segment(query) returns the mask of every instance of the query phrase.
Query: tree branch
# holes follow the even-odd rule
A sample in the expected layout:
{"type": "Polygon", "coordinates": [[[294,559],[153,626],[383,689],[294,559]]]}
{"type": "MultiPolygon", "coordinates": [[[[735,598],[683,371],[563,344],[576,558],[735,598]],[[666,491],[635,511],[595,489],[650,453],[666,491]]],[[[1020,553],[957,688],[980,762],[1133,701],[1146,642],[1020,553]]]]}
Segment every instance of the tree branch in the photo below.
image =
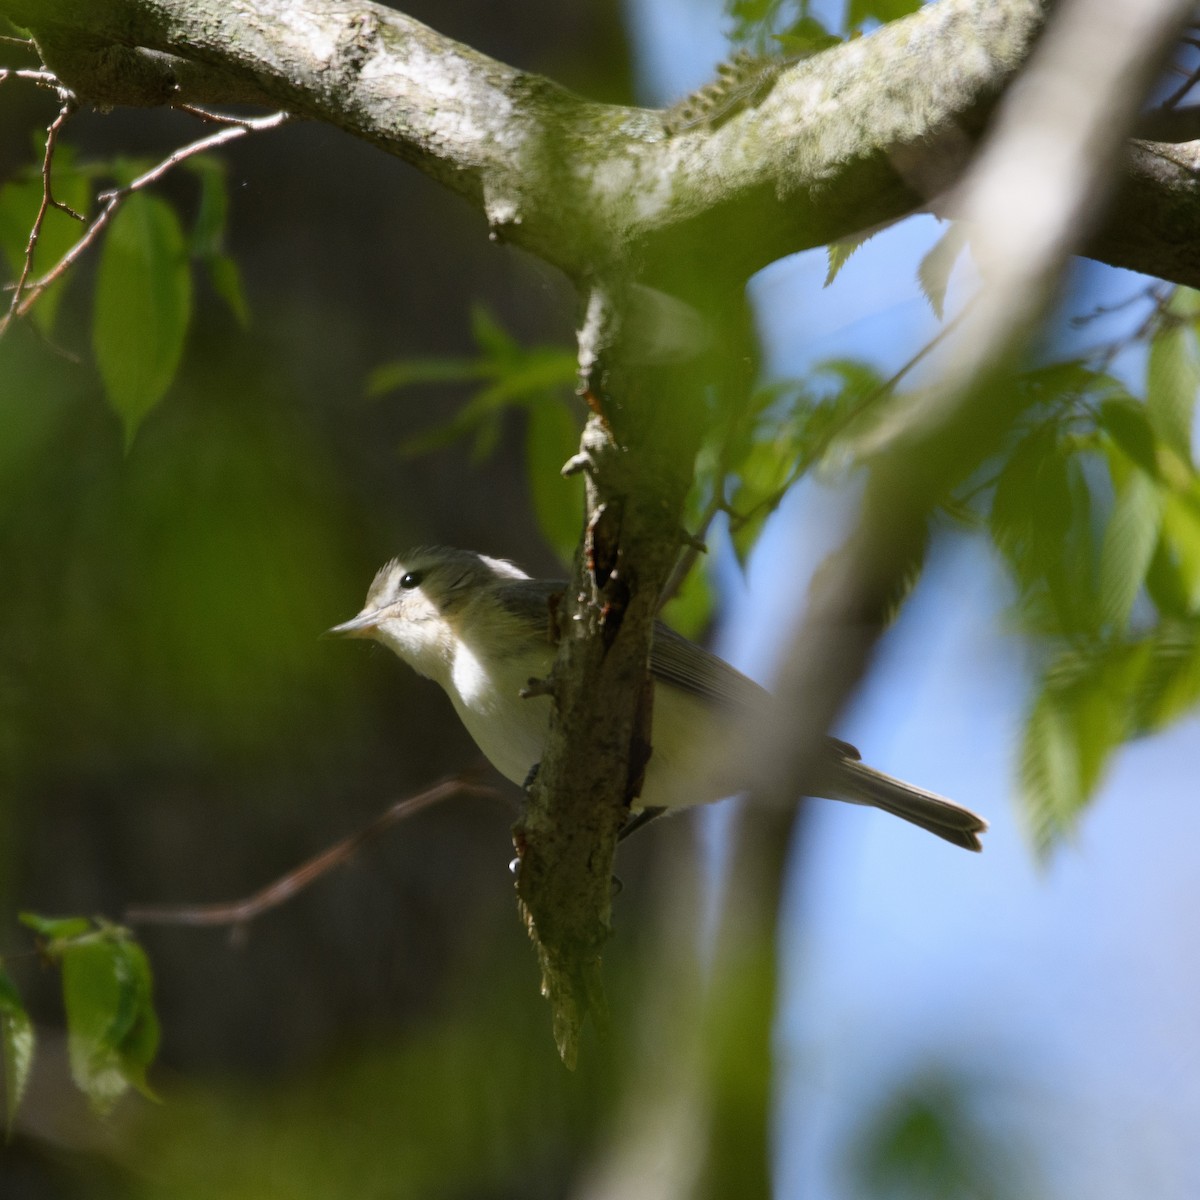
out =
{"type": "MultiPolygon", "coordinates": [[[[412,163],[438,182],[464,196],[485,216],[493,233],[585,280],[619,249],[644,255],[643,279],[669,290],[673,264],[686,246],[705,245],[726,256],[725,275],[736,280],[785,254],[825,243],[924,207],[958,178],[998,96],[1027,57],[1044,19],[1043,0],[941,0],[868,36],[782,69],[763,100],[714,128],[701,124],[670,135],[662,112],[591,103],[538,76],[516,70],[437,33],[408,16],[363,0],[309,0],[299,21],[293,0],[90,0],[0,0],[0,12],[33,27],[48,61],[80,96],[101,104],[257,102],[326,121],[412,163]],[[573,217],[581,211],[592,215],[586,232],[573,217]]],[[[1191,228],[1200,223],[1200,182],[1145,170],[1145,145],[1135,146],[1129,172],[1144,229],[1160,228],[1186,212],[1191,228]]],[[[1194,255],[1164,263],[1151,232],[1143,234],[1118,211],[1088,250],[1101,259],[1200,286],[1194,255]]],[[[1184,137],[1189,117],[1161,115],[1148,129],[1184,137]]]]}
{"type": "Polygon", "coordinates": [[[334,869],[351,861],[362,847],[396,824],[452,796],[458,795],[493,796],[496,790],[477,781],[475,772],[464,772],[443,780],[419,793],[395,802],[369,823],[250,895],[236,901],[197,905],[135,905],[126,910],[124,921],[136,925],[230,926],[235,937],[243,934],[247,925],[265,913],[289,901],[334,869]]]}

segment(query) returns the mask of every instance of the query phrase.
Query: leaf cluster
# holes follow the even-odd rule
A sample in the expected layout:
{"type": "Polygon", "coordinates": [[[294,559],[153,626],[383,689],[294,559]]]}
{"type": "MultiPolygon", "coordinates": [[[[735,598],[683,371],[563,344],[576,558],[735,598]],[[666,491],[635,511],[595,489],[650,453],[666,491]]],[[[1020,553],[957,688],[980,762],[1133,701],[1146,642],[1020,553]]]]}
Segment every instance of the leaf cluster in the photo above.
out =
{"type": "Polygon", "coordinates": [[[448,421],[439,421],[401,443],[400,452],[411,457],[437,450],[461,439],[470,439],[475,459],[485,458],[496,449],[506,416],[515,409],[525,415],[524,442],[533,509],[546,540],[565,562],[569,561],[579,536],[582,510],[582,483],[577,477],[563,481],[560,468],[577,452],[583,420],[582,407],[574,398],[577,370],[575,353],[566,347],[544,346],[523,347],[483,305],[474,306],[470,328],[479,353],[471,356],[408,358],[381,365],[367,379],[368,394],[376,396],[402,390],[423,398],[428,387],[453,384],[476,385],[472,395],[448,421]]]}
{"type": "Polygon", "coordinates": [[[1010,569],[1017,593],[1015,620],[1037,650],[1042,669],[1021,745],[1021,771],[1027,814],[1035,845],[1044,852],[1070,828],[1099,783],[1113,752],[1124,740],[1161,729],[1200,701],[1200,485],[1192,450],[1193,411],[1200,382],[1200,297],[1182,289],[1164,302],[1143,335],[1148,343],[1144,397],[1138,397],[1114,374],[1080,360],[1031,371],[1018,381],[1025,403],[1023,417],[971,500],[1010,569]]]}
{"type": "MultiPolygon", "coordinates": [[[[177,375],[193,311],[193,270],[200,267],[241,325],[248,324],[249,314],[236,263],[223,249],[228,217],[228,190],[224,163],[212,155],[193,155],[182,164],[196,179],[198,194],[190,230],[171,201],[139,189],[124,197],[103,232],[91,303],[91,345],[108,402],[122,421],[128,446],[145,418],[163,398],[177,375]]],[[[90,217],[104,201],[101,182],[126,186],[153,166],[152,161],[122,157],[103,163],[80,163],[69,145],[58,143],[52,162],[52,187],[55,200],[70,207],[81,221],[55,206],[48,210],[32,253],[36,272],[49,272],[84,236],[90,217]]],[[[41,168],[31,165],[0,188],[0,251],[14,276],[20,273],[44,190],[41,168]]],[[[53,281],[30,310],[31,319],[46,337],[53,338],[64,293],[79,273],[70,270],[53,281]]]]}
{"type": "MultiPolygon", "coordinates": [[[[102,921],[82,917],[50,918],[25,912],[20,921],[35,932],[41,957],[61,968],[70,1066],[73,1080],[100,1114],[106,1113],[130,1088],[154,1099],[145,1075],[158,1050],[160,1028],[153,1004],[151,970],[146,955],[127,929],[102,921]]],[[[33,1067],[36,1040],[34,1027],[10,975],[0,962],[0,1049],[3,1059],[9,1129],[26,1090],[33,1067]]]]}

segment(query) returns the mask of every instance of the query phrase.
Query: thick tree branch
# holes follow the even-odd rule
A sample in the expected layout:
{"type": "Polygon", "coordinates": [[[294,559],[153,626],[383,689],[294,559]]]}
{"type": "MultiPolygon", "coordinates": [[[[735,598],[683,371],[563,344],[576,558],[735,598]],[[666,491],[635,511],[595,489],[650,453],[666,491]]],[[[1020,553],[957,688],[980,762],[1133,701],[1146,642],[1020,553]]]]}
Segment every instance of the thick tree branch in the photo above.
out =
{"type": "MultiPolygon", "coordinates": [[[[583,279],[620,249],[641,248],[646,281],[670,287],[672,269],[698,245],[725,255],[727,277],[736,280],[776,258],[897,218],[930,202],[960,175],[996,97],[1025,60],[1044,20],[1042,0],[941,0],[911,17],[783,70],[764,100],[713,129],[702,124],[671,136],[660,112],[590,103],[543,79],[492,60],[398,12],[361,0],[251,0],[235,6],[213,0],[0,0],[0,12],[32,26],[50,62],[81,97],[103,104],[260,102],[334,124],[412,163],[477,206],[494,233],[583,279]]],[[[1200,215],[1200,184],[1194,175],[1145,170],[1145,156],[1166,150],[1135,145],[1129,169],[1130,203],[1136,198],[1139,221],[1131,225],[1120,208],[1089,249],[1097,258],[1200,285],[1200,266],[1158,252],[1155,231],[1186,216],[1194,228],[1200,215]]],[[[1186,137],[1188,118],[1160,116],[1146,130],[1186,137]]]]}
{"type": "Polygon", "coordinates": [[[695,351],[681,359],[652,349],[679,344],[670,326],[689,316],[676,304],[657,305],[642,287],[608,279],[591,290],[579,338],[581,381],[592,412],[573,468],[586,472],[589,520],[570,586],[556,615],[562,636],[550,688],[555,698],[555,721],[515,840],[521,860],[518,891],[539,955],[545,993],[552,1004],[556,1041],[565,1061],[573,1064],[584,1017],[604,1014],[599,955],[609,932],[612,865],[618,832],[639,792],[649,752],[653,693],[647,676],[652,630],[660,596],[678,552],[683,506],[701,426],[695,409],[705,383],[705,357],[695,351]]]}

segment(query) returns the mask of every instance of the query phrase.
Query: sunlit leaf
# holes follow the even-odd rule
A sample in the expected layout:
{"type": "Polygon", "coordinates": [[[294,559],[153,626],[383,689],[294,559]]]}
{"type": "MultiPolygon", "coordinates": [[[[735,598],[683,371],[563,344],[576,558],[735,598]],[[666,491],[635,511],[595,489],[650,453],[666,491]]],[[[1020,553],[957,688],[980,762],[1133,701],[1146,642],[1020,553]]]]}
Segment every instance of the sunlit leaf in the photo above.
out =
{"type": "Polygon", "coordinates": [[[1022,742],[1021,773],[1028,825],[1034,845],[1042,855],[1073,829],[1081,812],[1099,784],[1111,754],[1132,731],[1136,703],[1150,650],[1145,644],[1118,644],[1086,653],[1067,652],[1050,666],[1026,724],[1022,742]]]}
{"type": "Polygon", "coordinates": [[[1171,295],[1169,303],[1169,310],[1172,315],[1183,320],[1194,322],[1200,319],[1200,291],[1184,286],[1177,286],[1171,295]]]}
{"type": "Polygon", "coordinates": [[[921,6],[923,0],[850,0],[848,15],[848,24],[852,27],[856,27],[869,20],[876,20],[883,24],[917,11],[921,6]]]}
{"type": "MultiPolygon", "coordinates": [[[[43,195],[43,183],[40,171],[30,168],[25,175],[0,186],[0,245],[13,279],[19,275],[23,267],[26,248],[43,195]]],[[[45,215],[34,256],[31,280],[53,267],[85,231],[85,226],[59,208],[49,208],[45,215]]],[[[59,143],[52,172],[53,197],[82,215],[87,215],[91,194],[90,172],[75,168],[73,148],[59,143]]],[[[35,324],[46,333],[51,333],[67,280],[65,276],[40,294],[30,313],[35,324]]]]}
{"type": "Polygon", "coordinates": [[[148,959],[127,930],[84,918],[48,918],[24,912],[19,919],[39,934],[43,954],[61,966],[68,1037],[68,1053],[73,1079],[99,1113],[107,1111],[130,1086],[152,1097],[144,1076],[158,1048],[159,1028],[152,1001],[152,978],[148,959]]]}
{"type": "Polygon", "coordinates": [[[1059,553],[1070,519],[1071,490],[1067,462],[1055,430],[1041,427],[1031,433],[1011,452],[996,481],[989,517],[995,543],[1009,556],[1023,584],[1036,582],[1050,560],[1059,553]]]}
{"type": "Polygon", "coordinates": [[[1147,656],[1135,699],[1136,703],[1133,719],[1134,731],[1138,733],[1152,732],[1162,728],[1195,708],[1200,701],[1200,628],[1195,621],[1170,621],[1159,627],[1147,643],[1147,656]]]}
{"type": "Polygon", "coordinates": [[[1177,575],[1186,597],[1186,607],[1190,610],[1200,609],[1200,494],[1200,488],[1193,486],[1190,493],[1182,494],[1171,492],[1166,495],[1162,514],[1163,552],[1177,575]]]}
{"type": "Polygon", "coordinates": [[[846,263],[858,249],[873,237],[880,230],[872,229],[861,233],[852,235],[831,243],[827,247],[827,272],[823,286],[828,287],[833,283],[846,263]]]}
{"type": "Polygon", "coordinates": [[[93,330],[93,341],[97,362],[110,404],[121,417],[128,446],[146,416],[161,399],[173,381],[181,359],[191,311],[192,285],[185,240],[175,211],[163,200],[140,192],[131,196],[118,212],[107,231],[98,269],[93,330]]]}
{"type": "Polygon", "coordinates": [[[144,1074],[156,1051],[159,1037],[158,1024],[152,1007],[150,969],[142,949],[124,936],[96,936],[69,944],[62,949],[63,991],[68,1027],[68,1049],[73,1079],[97,1110],[105,1113],[131,1086],[149,1095],[144,1074]]]}
{"type": "Polygon", "coordinates": [[[1163,533],[1160,524],[1160,535],[1146,573],[1145,582],[1147,594],[1161,616],[1183,619],[1191,615],[1194,607],[1181,569],[1179,560],[1169,540],[1163,533]]]}
{"type": "Polygon", "coordinates": [[[1164,498],[1162,489],[1143,471],[1133,467],[1118,484],[1113,511],[1104,533],[1100,557],[1099,584],[1099,616],[1102,621],[1122,628],[1127,621],[1144,580],[1158,541],[1164,498]]]}
{"type": "Polygon", "coordinates": [[[766,519],[781,502],[794,462],[787,445],[776,442],[761,441],[753,445],[737,466],[737,481],[732,490],[730,526],[731,541],[740,561],[744,565],[766,519]]]}
{"type": "Polygon", "coordinates": [[[34,1028],[14,984],[8,974],[0,967],[0,1058],[3,1062],[6,1088],[6,1127],[9,1133],[23,1097],[31,1074],[35,1044],[34,1028]]]}
{"type": "Polygon", "coordinates": [[[78,917],[52,918],[29,912],[23,912],[19,914],[20,922],[42,937],[51,941],[64,940],[77,937],[90,931],[93,923],[86,917],[78,917]]]}
{"type": "Polygon", "coordinates": [[[1156,436],[1146,406],[1131,399],[1113,399],[1102,402],[1098,410],[1098,423],[1120,448],[1128,458],[1149,475],[1157,478],[1160,474],[1156,443],[1156,436]]]}
{"type": "Polygon", "coordinates": [[[918,282],[936,317],[941,321],[944,316],[945,297],[951,274],[966,244],[966,236],[962,225],[954,222],[923,257],[918,268],[918,282]]]}
{"type": "Polygon", "coordinates": [[[1044,855],[1067,829],[1071,828],[1081,801],[1082,790],[1069,723],[1056,705],[1043,694],[1033,708],[1027,720],[1021,747],[1020,771],[1026,817],[1032,843],[1044,855]]]}
{"type": "Polygon", "coordinates": [[[1147,380],[1147,404],[1151,422],[1159,438],[1185,464],[1192,463],[1192,427],[1197,391],[1200,386],[1200,363],[1197,356],[1196,335],[1191,326],[1180,322],[1170,321],[1161,328],[1151,342],[1147,380]]]}

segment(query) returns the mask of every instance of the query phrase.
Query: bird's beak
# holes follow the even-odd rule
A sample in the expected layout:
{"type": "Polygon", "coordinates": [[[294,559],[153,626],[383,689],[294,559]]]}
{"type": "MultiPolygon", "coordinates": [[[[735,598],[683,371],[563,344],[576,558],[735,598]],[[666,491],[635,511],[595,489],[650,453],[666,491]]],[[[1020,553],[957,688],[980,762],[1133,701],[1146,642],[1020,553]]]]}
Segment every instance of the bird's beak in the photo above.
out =
{"type": "Polygon", "coordinates": [[[349,620],[333,627],[326,631],[322,636],[327,637],[337,637],[370,638],[374,634],[380,619],[380,612],[376,609],[368,609],[349,620]]]}

